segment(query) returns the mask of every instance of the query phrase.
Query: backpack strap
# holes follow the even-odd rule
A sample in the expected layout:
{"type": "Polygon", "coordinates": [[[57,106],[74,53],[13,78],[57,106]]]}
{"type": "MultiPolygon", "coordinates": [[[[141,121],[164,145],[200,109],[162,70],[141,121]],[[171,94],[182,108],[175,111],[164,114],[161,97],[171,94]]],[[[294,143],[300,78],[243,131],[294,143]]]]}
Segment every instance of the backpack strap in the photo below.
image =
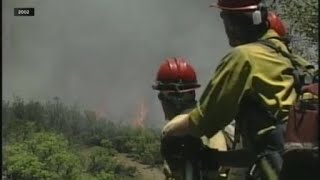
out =
{"type": "MultiPolygon", "coordinates": [[[[274,37],[265,38],[268,40],[275,39],[282,42],[287,45],[289,42],[288,38],[286,37],[272,36],[274,37]]],[[[291,53],[291,50],[288,46],[287,48],[290,53],[291,53]]]]}
{"type": "Polygon", "coordinates": [[[292,73],[292,74],[294,78],[294,86],[297,93],[300,94],[301,92],[301,88],[304,83],[301,81],[303,81],[300,76],[302,74],[297,67],[300,65],[294,60],[294,56],[290,53],[287,52],[283,50],[278,46],[277,46],[269,39],[280,39],[276,37],[270,37],[270,38],[262,40],[259,40],[254,43],[258,43],[268,47],[274,50],[278,53],[279,53],[283,56],[289,59],[294,69],[292,73]]]}
{"type": "Polygon", "coordinates": [[[236,150],[237,144],[240,143],[241,136],[240,127],[241,124],[239,119],[238,119],[235,121],[235,125],[234,138],[232,145],[231,150],[236,150]]]}
{"type": "Polygon", "coordinates": [[[272,37],[265,39],[261,39],[255,42],[256,43],[258,43],[266,46],[270,48],[275,50],[276,52],[281,54],[285,57],[288,58],[294,67],[299,65],[297,63],[297,62],[293,60],[294,57],[292,55],[289,50],[288,48],[289,53],[285,51],[284,51],[279,47],[275,45],[272,41],[269,40],[274,39],[276,39],[280,41],[282,41],[282,38],[278,37],[272,37]]]}
{"type": "Polygon", "coordinates": [[[226,143],[227,147],[227,150],[232,150],[233,144],[234,141],[232,139],[228,133],[224,130],[220,131],[223,133],[226,143]]]}

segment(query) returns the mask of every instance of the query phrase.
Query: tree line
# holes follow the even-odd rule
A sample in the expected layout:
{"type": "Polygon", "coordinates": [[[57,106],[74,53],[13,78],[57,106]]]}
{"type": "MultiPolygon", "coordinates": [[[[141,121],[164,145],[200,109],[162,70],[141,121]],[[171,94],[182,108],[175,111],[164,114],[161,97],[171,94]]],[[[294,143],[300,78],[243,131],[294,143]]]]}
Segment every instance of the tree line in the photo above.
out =
{"type": "Polygon", "coordinates": [[[135,168],[126,166],[118,163],[113,158],[116,153],[126,153],[139,162],[153,166],[159,166],[162,161],[159,151],[160,145],[160,132],[153,129],[147,129],[137,128],[110,120],[105,117],[98,117],[94,111],[82,110],[76,106],[65,106],[57,97],[52,101],[48,101],[44,103],[37,101],[33,101],[25,102],[21,97],[15,97],[12,102],[2,101],[3,144],[3,171],[6,177],[12,179],[102,179],[120,179],[124,177],[134,179],[136,174],[135,168]]]}

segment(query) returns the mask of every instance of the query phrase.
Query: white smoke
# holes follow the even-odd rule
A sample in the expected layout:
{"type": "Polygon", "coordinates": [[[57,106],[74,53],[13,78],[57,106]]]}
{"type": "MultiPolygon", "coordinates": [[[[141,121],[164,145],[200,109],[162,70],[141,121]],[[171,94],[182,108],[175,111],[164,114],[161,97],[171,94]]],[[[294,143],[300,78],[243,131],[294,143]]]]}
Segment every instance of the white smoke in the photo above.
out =
{"type": "MultiPolygon", "coordinates": [[[[12,99],[13,95],[17,95],[26,99],[47,100],[57,96],[66,104],[78,103],[89,109],[98,109],[113,117],[125,118],[135,113],[141,100],[145,101],[149,113],[148,118],[155,124],[161,124],[164,118],[158,101],[156,92],[151,89],[158,67],[166,57],[175,56],[183,56],[189,58],[198,73],[198,78],[201,84],[205,85],[218,62],[228,49],[227,41],[222,24],[216,9],[209,8],[210,0],[172,0],[105,0],[3,0],[3,98],[7,100],[12,99]],[[35,7],[35,17],[13,17],[13,11],[14,7],[35,7]]],[[[197,92],[201,93],[202,89],[197,92]]]]}

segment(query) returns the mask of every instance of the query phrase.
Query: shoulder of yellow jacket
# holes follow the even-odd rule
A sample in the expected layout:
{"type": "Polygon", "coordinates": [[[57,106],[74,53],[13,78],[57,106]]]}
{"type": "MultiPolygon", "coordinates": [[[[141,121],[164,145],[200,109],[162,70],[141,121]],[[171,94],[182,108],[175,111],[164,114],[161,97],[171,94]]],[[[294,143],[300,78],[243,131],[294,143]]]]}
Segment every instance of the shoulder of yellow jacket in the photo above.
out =
{"type": "Polygon", "coordinates": [[[252,58],[252,56],[255,56],[255,54],[259,54],[264,51],[263,47],[256,43],[247,43],[249,44],[240,45],[234,48],[230,51],[226,57],[228,57],[228,59],[235,59],[244,60],[248,60],[252,58]]]}

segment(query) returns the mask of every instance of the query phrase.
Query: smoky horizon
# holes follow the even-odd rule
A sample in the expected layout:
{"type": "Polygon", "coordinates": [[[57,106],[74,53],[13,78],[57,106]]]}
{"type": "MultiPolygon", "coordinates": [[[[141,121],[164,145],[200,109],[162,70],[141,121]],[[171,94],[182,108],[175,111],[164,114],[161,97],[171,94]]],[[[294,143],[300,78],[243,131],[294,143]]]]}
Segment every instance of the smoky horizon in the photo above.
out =
{"type": "Polygon", "coordinates": [[[86,109],[98,111],[106,116],[114,117],[120,119],[126,118],[130,119],[143,104],[147,113],[148,123],[153,126],[164,124],[164,117],[156,92],[152,88],[158,68],[165,58],[169,57],[182,56],[187,58],[198,74],[198,81],[202,86],[197,92],[198,98],[218,63],[229,48],[227,39],[218,10],[209,7],[213,0],[203,0],[199,1],[189,0],[162,1],[156,0],[137,0],[133,1],[117,0],[100,1],[96,0],[57,0],[53,1],[45,0],[3,0],[3,82],[3,100],[12,100],[15,95],[27,100],[47,101],[57,97],[64,103],[71,105],[75,103],[86,109]],[[18,7],[31,7],[35,9],[35,17],[20,17],[14,16],[13,9],[18,7]]]}

